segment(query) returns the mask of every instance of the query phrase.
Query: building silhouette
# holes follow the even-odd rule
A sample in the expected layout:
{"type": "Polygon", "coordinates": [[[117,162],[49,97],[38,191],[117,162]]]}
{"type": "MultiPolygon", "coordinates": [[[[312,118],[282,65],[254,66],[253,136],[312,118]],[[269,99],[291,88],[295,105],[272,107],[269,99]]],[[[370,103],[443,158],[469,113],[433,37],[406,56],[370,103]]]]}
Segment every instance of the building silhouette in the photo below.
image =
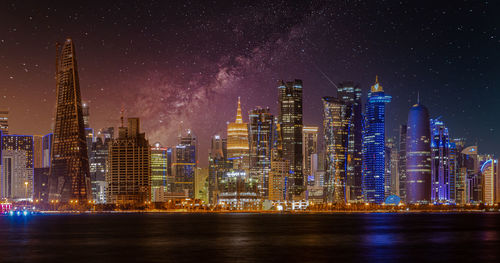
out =
{"type": "Polygon", "coordinates": [[[63,45],[57,60],[57,66],[56,79],[57,83],[56,90],[57,98],[52,156],[49,181],[50,187],[49,199],[64,202],[75,200],[86,202],[91,196],[89,164],[84,126],[80,89],[74,43],[71,39],[67,39],[63,45]]]}

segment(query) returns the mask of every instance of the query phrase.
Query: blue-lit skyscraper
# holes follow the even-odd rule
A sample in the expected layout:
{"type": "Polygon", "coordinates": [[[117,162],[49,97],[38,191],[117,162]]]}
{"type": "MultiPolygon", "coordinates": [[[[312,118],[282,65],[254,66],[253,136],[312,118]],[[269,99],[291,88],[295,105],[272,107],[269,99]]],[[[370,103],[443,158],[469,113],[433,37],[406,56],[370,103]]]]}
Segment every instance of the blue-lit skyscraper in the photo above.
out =
{"type": "Polygon", "coordinates": [[[406,187],[406,202],[411,203],[427,203],[431,201],[431,147],[430,128],[429,113],[426,107],[418,103],[411,107],[408,116],[406,150],[407,163],[406,170],[407,174],[406,187]]]}
{"type": "Polygon", "coordinates": [[[431,198],[433,202],[449,202],[451,199],[451,185],[454,185],[453,180],[455,179],[450,176],[450,170],[452,170],[450,166],[450,145],[448,128],[438,118],[430,120],[431,138],[431,150],[432,164],[431,168],[432,174],[432,194],[431,198]]]}
{"type": "Polygon", "coordinates": [[[363,164],[362,168],[363,180],[362,184],[364,198],[366,202],[377,203],[383,203],[385,192],[384,186],[385,160],[385,104],[391,102],[391,97],[386,95],[382,87],[379,83],[377,76],[375,83],[371,88],[366,105],[363,135],[363,164]]]}

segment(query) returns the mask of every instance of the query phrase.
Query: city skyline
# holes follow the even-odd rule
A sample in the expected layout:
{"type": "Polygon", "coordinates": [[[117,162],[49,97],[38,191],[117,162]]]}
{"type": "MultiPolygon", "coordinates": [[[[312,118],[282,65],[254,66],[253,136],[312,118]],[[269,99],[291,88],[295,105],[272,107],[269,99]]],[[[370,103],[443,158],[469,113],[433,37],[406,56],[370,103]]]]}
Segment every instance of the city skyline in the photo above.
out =
{"type": "MultiPolygon", "coordinates": [[[[271,114],[277,116],[276,80],[302,78],[304,85],[304,125],[321,126],[321,97],[333,95],[337,83],[348,80],[358,83],[363,91],[363,102],[375,75],[380,75],[380,81],[393,100],[387,107],[387,137],[397,137],[399,125],[405,122],[408,109],[416,102],[418,92],[422,102],[429,108],[431,119],[440,116],[448,124],[452,138],[464,137],[485,153],[498,154],[500,146],[496,139],[500,124],[482,113],[496,111],[499,96],[495,78],[489,72],[498,67],[497,54],[490,51],[498,45],[495,26],[486,24],[486,18],[494,14],[494,8],[485,3],[467,4],[455,10],[451,5],[443,4],[434,9],[418,8],[410,3],[390,3],[383,8],[372,4],[352,2],[323,4],[298,3],[242,3],[250,8],[245,15],[231,4],[218,3],[212,8],[195,4],[187,7],[173,3],[169,7],[172,13],[154,3],[147,3],[132,10],[117,3],[107,3],[95,13],[84,7],[61,6],[44,8],[39,14],[31,14],[28,3],[4,4],[9,13],[2,16],[2,30],[7,33],[0,41],[0,54],[6,63],[0,70],[0,105],[10,107],[9,133],[14,134],[46,134],[50,132],[55,102],[54,62],[55,42],[70,36],[75,40],[79,65],[82,99],[90,105],[90,126],[95,129],[119,125],[120,110],[124,107],[126,117],[141,117],[144,131],[152,143],[158,141],[163,145],[174,145],[180,120],[198,136],[200,144],[200,156],[208,156],[209,142],[212,135],[224,132],[226,123],[234,119],[234,101],[241,95],[244,121],[248,121],[248,112],[258,106],[270,109],[271,114]],[[160,28],[167,20],[168,15],[183,18],[186,23],[160,28]],[[414,18],[423,17],[417,21],[411,21],[393,13],[399,7],[414,18]],[[370,21],[378,11],[381,22],[388,27],[373,28],[370,21]],[[119,6],[124,14],[123,20],[113,16],[109,10],[119,6]],[[229,20],[215,16],[217,7],[228,14],[229,20]],[[415,35],[411,37],[422,41],[407,41],[405,32],[412,29],[415,35]],[[109,34],[115,25],[130,29],[109,34]],[[255,29],[242,22],[246,19],[256,22],[255,29]],[[190,12],[200,13],[200,20],[189,18],[190,12]],[[96,28],[88,25],[98,23],[111,27],[96,28]],[[221,45],[215,38],[232,40],[221,45]],[[202,37],[206,40],[203,47],[198,46],[202,37]],[[474,22],[465,24],[461,18],[474,22]],[[275,14],[266,10],[281,10],[275,14]],[[160,19],[158,25],[151,22],[160,19]]],[[[206,158],[200,158],[201,164],[207,166],[206,158]]]]}

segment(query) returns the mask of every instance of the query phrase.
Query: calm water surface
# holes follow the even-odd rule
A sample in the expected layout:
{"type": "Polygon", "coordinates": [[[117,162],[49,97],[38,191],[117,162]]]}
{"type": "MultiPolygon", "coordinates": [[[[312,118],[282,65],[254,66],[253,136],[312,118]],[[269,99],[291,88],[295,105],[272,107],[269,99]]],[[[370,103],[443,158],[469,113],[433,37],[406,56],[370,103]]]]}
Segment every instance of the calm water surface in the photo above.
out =
{"type": "Polygon", "coordinates": [[[27,218],[0,216],[0,262],[206,262],[400,262],[500,262],[500,214],[311,214],[307,215],[273,214],[97,214],[93,215],[36,215],[27,218]]]}

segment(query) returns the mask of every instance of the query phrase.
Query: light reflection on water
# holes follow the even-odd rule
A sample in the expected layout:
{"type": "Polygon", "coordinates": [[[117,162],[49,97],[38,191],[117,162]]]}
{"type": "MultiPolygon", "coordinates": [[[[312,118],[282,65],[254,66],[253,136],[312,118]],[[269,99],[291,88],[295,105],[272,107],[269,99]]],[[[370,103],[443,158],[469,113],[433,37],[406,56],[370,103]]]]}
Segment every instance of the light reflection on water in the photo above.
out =
{"type": "Polygon", "coordinates": [[[142,262],[189,261],[249,262],[276,261],[372,262],[376,261],[393,262],[426,262],[438,256],[442,262],[469,259],[500,261],[500,214],[310,214],[306,215],[274,214],[99,214],[94,215],[38,215],[24,218],[0,217],[0,262],[38,261],[77,262],[119,262],[138,261],[142,262]]]}

